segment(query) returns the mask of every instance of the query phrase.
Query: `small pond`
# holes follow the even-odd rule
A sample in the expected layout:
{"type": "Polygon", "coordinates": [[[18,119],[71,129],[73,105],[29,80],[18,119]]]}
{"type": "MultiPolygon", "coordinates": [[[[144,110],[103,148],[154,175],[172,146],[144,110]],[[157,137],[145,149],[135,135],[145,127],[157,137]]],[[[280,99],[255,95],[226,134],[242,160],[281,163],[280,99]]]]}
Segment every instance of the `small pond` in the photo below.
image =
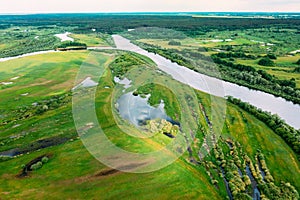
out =
{"type": "Polygon", "coordinates": [[[157,106],[151,106],[148,102],[150,95],[148,95],[144,98],[143,98],[139,96],[134,96],[132,92],[124,94],[117,100],[116,107],[117,109],[122,118],[127,120],[131,123],[137,127],[140,127],[146,124],[147,120],[160,119],[164,119],[172,123],[172,124],[176,124],[166,113],[164,108],[165,104],[162,100],[157,106]]]}

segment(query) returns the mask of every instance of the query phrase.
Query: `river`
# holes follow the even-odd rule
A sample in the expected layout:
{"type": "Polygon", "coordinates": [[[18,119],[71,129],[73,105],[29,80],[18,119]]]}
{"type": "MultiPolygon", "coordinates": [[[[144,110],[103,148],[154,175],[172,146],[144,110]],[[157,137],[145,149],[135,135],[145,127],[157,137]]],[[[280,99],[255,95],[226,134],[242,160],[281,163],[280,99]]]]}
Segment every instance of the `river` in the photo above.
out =
{"type": "Polygon", "coordinates": [[[53,50],[47,50],[45,51],[41,51],[29,53],[24,54],[16,56],[10,57],[0,58],[0,62],[4,62],[9,60],[18,59],[16,58],[21,58],[29,56],[37,55],[41,54],[50,53],[57,52],[53,50]]]}
{"type": "Polygon", "coordinates": [[[243,86],[221,80],[198,73],[185,67],[172,62],[169,60],[157,54],[151,53],[143,49],[132,43],[127,39],[119,35],[112,35],[117,48],[118,49],[130,51],[138,53],[148,57],[154,61],[157,65],[159,69],[171,75],[175,79],[192,87],[201,91],[217,96],[221,97],[232,96],[240,99],[245,102],[248,102],[253,105],[265,111],[268,111],[279,116],[283,119],[290,125],[298,129],[300,128],[300,105],[295,104],[280,97],[275,97],[275,96],[261,91],[253,90],[243,86]],[[224,88],[219,88],[221,86],[224,88]]]}
{"type": "MultiPolygon", "coordinates": [[[[157,65],[159,69],[171,75],[175,79],[192,87],[201,91],[220,97],[232,96],[240,99],[245,102],[247,102],[263,110],[276,114],[290,125],[297,129],[300,129],[300,105],[295,104],[280,97],[275,97],[275,96],[261,91],[253,90],[243,86],[221,80],[201,74],[172,62],[169,60],[157,54],[151,53],[131,43],[130,40],[118,35],[112,35],[117,48],[110,47],[112,48],[105,47],[89,48],[90,49],[117,49],[129,51],[141,54],[153,60],[157,65]]],[[[55,52],[51,50],[49,51],[43,51],[25,54],[19,56],[4,58],[0,58],[0,62],[33,55],[55,52]]]]}
{"type": "Polygon", "coordinates": [[[65,33],[59,34],[55,34],[55,36],[59,38],[60,40],[61,38],[61,42],[68,41],[74,42],[74,39],[68,36],[72,33],[66,32],[65,33]]]}

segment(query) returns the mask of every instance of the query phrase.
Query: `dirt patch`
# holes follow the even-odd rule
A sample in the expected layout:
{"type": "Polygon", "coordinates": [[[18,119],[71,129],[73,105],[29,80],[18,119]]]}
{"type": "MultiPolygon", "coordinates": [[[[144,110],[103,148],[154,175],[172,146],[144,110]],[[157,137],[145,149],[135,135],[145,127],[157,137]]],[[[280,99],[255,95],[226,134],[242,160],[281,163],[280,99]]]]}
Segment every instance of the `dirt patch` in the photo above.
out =
{"type": "Polygon", "coordinates": [[[101,171],[95,175],[95,177],[104,176],[108,176],[119,172],[121,172],[115,169],[107,169],[109,170],[105,170],[101,171]]]}
{"type": "Polygon", "coordinates": [[[65,185],[73,183],[78,184],[84,183],[90,181],[101,180],[101,179],[115,175],[119,173],[123,173],[121,171],[114,169],[104,169],[106,170],[101,170],[101,171],[96,173],[92,175],[87,175],[79,177],[74,178],[74,179],[62,181],[59,184],[65,185]]]}
{"type": "Polygon", "coordinates": [[[148,163],[145,162],[143,163],[134,163],[118,167],[120,170],[131,170],[137,168],[146,164],[148,163]]]}

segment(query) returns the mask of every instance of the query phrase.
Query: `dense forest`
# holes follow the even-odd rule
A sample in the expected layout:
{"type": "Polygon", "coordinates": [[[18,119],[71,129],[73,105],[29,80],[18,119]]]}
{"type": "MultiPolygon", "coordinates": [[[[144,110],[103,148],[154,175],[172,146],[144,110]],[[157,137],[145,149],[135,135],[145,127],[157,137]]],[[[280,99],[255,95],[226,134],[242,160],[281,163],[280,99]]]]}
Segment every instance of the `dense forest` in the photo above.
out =
{"type": "MultiPolygon", "coordinates": [[[[297,28],[300,24],[300,20],[296,19],[274,19],[240,18],[219,18],[182,16],[176,15],[172,16],[166,15],[133,15],[128,14],[124,15],[120,14],[38,14],[40,15],[12,16],[0,16],[0,28],[7,28],[12,25],[17,26],[40,26],[40,29],[49,28],[48,25],[67,26],[71,26],[76,27],[75,30],[78,33],[84,33],[90,31],[91,28],[95,28],[100,32],[108,33],[110,34],[120,32],[129,29],[140,27],[154,27],[174,29],[174,30],[181,31],[190,36],[202,34],[208,31],[215,30],[230,30],[255,28],[264,27],[271,27],[275,25],[279,25],[278,28],[297,28]]],[[[298,35],[300,32],[298,28],[298,35]]]]}

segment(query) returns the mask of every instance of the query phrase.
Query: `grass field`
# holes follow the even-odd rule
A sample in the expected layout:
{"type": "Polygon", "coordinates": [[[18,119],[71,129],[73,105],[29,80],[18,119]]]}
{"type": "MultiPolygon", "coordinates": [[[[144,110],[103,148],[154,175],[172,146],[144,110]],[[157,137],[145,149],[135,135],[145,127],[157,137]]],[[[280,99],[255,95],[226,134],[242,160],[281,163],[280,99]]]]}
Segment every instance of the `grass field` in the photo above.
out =
{"type": "MultiPolygon", "coordinates": [[[[61,198],[97,198],[100,194],[102,199],[125,198],[129,198],[135,196],[139,196],[145,199],[151,199],[154,197],[162,199],[167,199],[171,196],[175,198],[180,197],[205,199],[209,196],[218,199],[222,198],[209,182],[205,174],[200,172],[183,159],[180,159],[168,167],[154,173],[140,174],[130,174],[119,172],[115,172],[105,176],[100,173],[111,170],[101,164],[90,155],[79,140],[75,139],[62,145],[52,147],[25,155],[19,157],[5,162],[0,163],[1,167],[1,186],[0,191],[3,199],[15,198],[19,199],[30,198],[50,198],[54,199],[61,198]],[[27,178],[17,178],[16,176],[21,170],[21,165],[28,162],[39,155],[48,153],[54,155],[44,167],[33,173],[27,178]]],[[[139,148],[153,150],[158,146],[152,146],[156,142],[146,141],[128,140],[130,138],[122,133],[113,123],[110,106],[110,99],[111,91],[104,88],[104,86],[112,85],[112,78],[108,72],[99,86],[97,92],[98,96],[96,104],[99,105],[98,114],[110,112],[110,117],[105,119],[100,117],[99,120],[107,126],[106,130],[114,137],[114,141],[122,147],[132,149],[139,148]],[[126,142],[133,144],[128,146],[126,142]]],[[[42,116],[38,116],[34,125],[38,132],[45,133],[44,135],[26,136],[28,138],[17,141],[13,141],[15,145],[19,143],[26,143],[35,140],[34,138],[48,137],[58,131],[62,134],[63,130],[74,133],[74,126],[70,112],[71,108],[69,104],[66,107],[58,109],[53,112],[49,111],[42,116]],[[51,126],[55,126],[54,133],[48,131],[51,126]],[[56,118],[56,125],[50,124],[56,118]]],[[[5,127],[0,137],[12,135],[11,128],[5,127]]],[[[27,130],[26,126],[21,126],[18,130],[22,131],[27,130]]],[[[25,120],[23,123],[30,125],[32,120],[25,120]]]]}
{"type": "Polygon", "coordinates": [[[42,98],[48,97],[57,94],[61,94],[67,92],[72,88],[74,83],[73,81],[81,64],[87,56],[87,52],[83,51],[81,52],[77,51],[75,52],[58,52],[42,55],[38,55],[16,59],[0,63],[1,77],[0,82],[13,82],[9,85],[0,85],[1,89],[0,92],[1,96],[0,109],[12,109],[22,105],[29,105],[42,98]],[[27,94],[26,96],[22,96],[22,94],[27,94]],[[18,78],[14,80],[10,80],[16,78],[17,76],[18,78]]]}
{"type": "Polygon", "coordinates": [[[282,180],[290,182],[294,185],[299,189],[300,183],[298,176],[300,172],[299,163],[295,154],[288,146],[285,142],[263,123],[258,120],[254,117],[247,113],[242,111],[235,106],[231,105],[228,105],[227,112],[227,116],[224,129],[223,134],[228,136],[239,142],[244,150],[249,156],[253,157],[259,148],[266,156],[266,160],[270,170],[275,178],[277,183],[279,183],[278,180],[282,180]]]}
{"type": "Polygon", "coordinates": [[[295,64],[300,58],[300,55],[294,55],[296,56],[291,56],[279,57],[273,62],[275,62],[275,66],[265,67],[266,66],[261,66],[257,64],[259,60],[260,59],[254,60],[247,60],[237,59],[236,62],[240,64],[249,65],[254,67],[259,70],[260,69],[265,71],[272,75],[276,76],[277,77],[282,80],[289,80],[292,78],[296,79],[297,88],[300,88],[300,74],[298,73],[293,73],[294,69],[299,65],[295,64]]]}
{"type": "MultiPolygon", "coordinates": [[[[73,136],[66,143],[36,151],[5,161],[0,162],[0,189],[1,199],[38,199],[42,198],[53,199],[180,199],[226,199],[226,192],[224,183],[220,181],[217,189],[211,182],[204,166],[191,164],[186,153],[171,165],[156,172],[141,174],[126,173],[110,169],[99,162],[87,151],[77,136],[72,116],[72,106],[70,101],[63,106],[26,119],[0,126],[0,151],[6,150],[35,142],[39,139],[55,136],[73,136]],[[16,176],[22,171],[22,165],[27,163],[33,159],[44,154],[51,154],[49,161],[41,168],[30,173],[28,177],[20,178],[16,176]],[[13,128],[15,124],[21,124],[20,126],[13,128]],[[21,134],[21,137],[10,137],[21,134]]],[[[30,105],[34,102],[39,101],[57,94],[63,94],[67,92],[73,87],[75,78],[81,64],[89,56],[86,51],[80,52],[62,52],[33,56],[0,63],[1,82],[9,82],[11,78],[21,76],[10,85],[4,86],[0,89],[1,100],[0,109],[12,111],[21,105],[30,105]],[[28,96],[19,96],[28,92],[28,96]]],[[[282,181],[290,182],[299,191],[300,187],[299,170],[299,162],[290,148],[271,129],[254,117],[234,105],[228,104],[225,125],[223,129],[222,136],[239,142],[246,153],[253,159],[258,148],[265,154],[268,166],[275,179],[275,183],[282,181]]],[[[88,60],[89,64],[95,67],[105,65],[105,72],[97,87],[96,100],[96,111],[98,119],[109,138],[120,147],[128,151],[147,152],[160,149],[162,145],[162,136],[144,139],[134,138],[124,133],[116,125],[111,104],[114,87],[113,75],[108,66],[118,54],[98,53],[96,58],[88,60]]],[[[206,93],[196,92],[209,117],[211,113],[210,97],[206,93]]],[[[157,98],[165,93],[170,102],[174,102],[173,95],[166,88],[163,93],[155,91],[157,98]]],[[[143,65],[134,66],[144,71],[146,66],[154,68],[150,61],[146,62],[144,58],[143,65]]],[[[208,128],[203,115],[200,115],[199,122],[207,132],[208,128]]],[[[174,114],[174,106],[169,108],[169,115],[174,114]]],[[[132,131],[138,131],[131,126],[127,128],[132,131]]],[[[129,55],[136,59],[142,59],[133,55],[129,55]]],[[[199,140],[203,139],[202,135],[198,135],[199,140]]],[[[155,89],[160,90],[160,86],[155,89]]]]}
{"type": "Polygon", "coordinates": [[[76,42],[77,41],[83,43],[84,43],[88,46],[110,46],[107,42],[103,40],[104,39],[100,37],[95,34],[71,34],[70,37],[74,38],[76,42]]]}

